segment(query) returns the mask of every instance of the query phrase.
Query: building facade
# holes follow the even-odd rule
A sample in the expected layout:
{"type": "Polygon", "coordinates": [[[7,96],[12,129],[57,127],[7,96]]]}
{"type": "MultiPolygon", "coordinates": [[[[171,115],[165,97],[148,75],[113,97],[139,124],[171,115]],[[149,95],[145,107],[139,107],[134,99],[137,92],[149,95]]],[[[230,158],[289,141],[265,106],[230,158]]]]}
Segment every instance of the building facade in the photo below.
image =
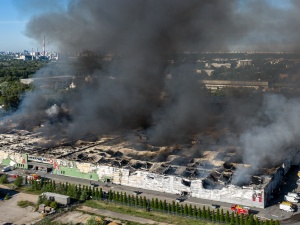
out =
{"type": "Polygon", "coordinates": [[[210,200],[236,204],[240,204],[251,207],[264,208],[268,205],[268,201],[290,167],[294,162],[287,159],[282,166],[278,167],[272,175],[264,177],[264,182],[259,185],[253,186],[246,186],[226,185],[219,189],[206,189],[202,179],[189,179],[177,176],[153,173],[143,170],[137,170],[133,171],[129,169],[113,167],[113,166],[70,161],[62,159],[48,158],[18,153],[11,151],[4,151],[0,150],[0,164],[26,169],[31,168],[38,170],[52,170],[53,175],[54,174],[97,181],[110,182],[116,184],[168,193],[186,195],[193,197],[210,200]]]}

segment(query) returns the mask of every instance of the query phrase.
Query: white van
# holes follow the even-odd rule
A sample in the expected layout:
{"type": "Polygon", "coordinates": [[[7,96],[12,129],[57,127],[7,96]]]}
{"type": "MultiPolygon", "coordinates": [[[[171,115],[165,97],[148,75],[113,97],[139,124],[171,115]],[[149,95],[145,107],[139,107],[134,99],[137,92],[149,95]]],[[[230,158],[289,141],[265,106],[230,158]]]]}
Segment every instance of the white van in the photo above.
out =
{"type": "Polygon", "coordinates": [[[2,172],[6,172],[11,171],[11,167],[9,166],[7,166],[3,168],[2,171],[2,172]]]}
{"type": "Polygon", "coordinates": [[[299,201],[299,200],[292,196],[285,195],[284,198],[284,200],[292,203],[298,203],[299,201]]]}
{"type": "Polygon", "coordinates": [[[283,202],[279,205],[279,209],[282,210],[289,212],[293,212],[295,211],[295,207],[291,204],[293,203],[287,202],[283,202]]]}
{"type": "Polygon", "coordinates": [[[294,192],[288,192],[287,195],[293,197],[294,197],[294,198],[299,200],[300,198],[299,194],[294,192]]]}

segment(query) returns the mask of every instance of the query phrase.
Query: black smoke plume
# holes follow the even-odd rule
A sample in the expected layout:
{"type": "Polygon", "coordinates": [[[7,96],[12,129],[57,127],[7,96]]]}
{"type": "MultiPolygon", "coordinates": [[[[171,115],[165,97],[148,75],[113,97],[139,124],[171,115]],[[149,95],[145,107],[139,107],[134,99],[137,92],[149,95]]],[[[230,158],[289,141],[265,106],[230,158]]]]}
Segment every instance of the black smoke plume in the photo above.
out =
{"type": "MultiPolygon", "coordinates": [[[[73,76],[75,88],[59,92],[43,87],[25,97],[19,112],[14,116],[19,126],[28,129],[38,129],[46,134],[68,137],[72,139],[81,137],[90,133],[98,135],[140,127],[146,128],[153,142],[163,144],[180,141],[191,134],[205,129],[210,111],[206,96],[206,90],[199,84],[191,69],[187,65],[170,64],[171,60],[177,63],[179,54],[186,52],[241,50],[297,50],[299,35],[299,4],[296,0],[286,1],[286,8],[275,5],[266,0],[248,0],[244,1],[234,0],[142,0],[88,0],[69,1],[64,9],[60,4],[56,12],[51,4],[51,11],[34,16],[27,25],[27,35],[40,42],[43,36],[65,54],[77,55],[76,59],[69,60],[62,68],[57,65],[52,65],[38,72],[36,76],[47,76],[55,67],[56,75],[65,74],[73,76]],[[107,56],[113,57],[112,61],[104,60],[107,56]]],[[[265,112],[265,117],[252,129],[248,123],[244,124],[243,115],[239,115],[236,126],[247,130],[241,137],[241,144],[244,148],[244,161],[258,168],[262,160],[276,154],[296,139],[292,132],[298,132],[291,121],[298,112],[298,108],[292,108],[298,101],[288,101],[277,95],[276,97],[266,97],[264,103],[253,107],[264,107],[259,112],[265,112]],[[276,111],[276,104],[285,104],[291,110],[276,111]],[[282,134],[281,123],[287,132],[282,134]],[[261,154],[260,160],[255,159],[261,154]],[[274,139],[269,137],[274,133],[274,139]]],[[[236,117],[235,108],[227,110],[232,112],[231,118],[236,117]]]]}

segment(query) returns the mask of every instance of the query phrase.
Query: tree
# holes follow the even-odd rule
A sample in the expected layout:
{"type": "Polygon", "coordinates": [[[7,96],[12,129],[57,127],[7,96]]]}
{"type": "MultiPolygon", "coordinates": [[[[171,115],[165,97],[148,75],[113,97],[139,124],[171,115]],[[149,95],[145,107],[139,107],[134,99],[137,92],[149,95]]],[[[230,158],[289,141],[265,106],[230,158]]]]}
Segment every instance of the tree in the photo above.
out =
{"type": "Polygon", "coordinates": [[[69,198],[78,199],[78,197],[76,187],[74,184],[69,184],[67,188],[67,195],[71,197],[69,198]]]}
{"type": "Polygon", "coordinates": [[[171,210],[171,211],[174,215],[175,211],[175,203],[176,202],[172,201],[171,210]]]}
{"type": "Polygon", "coordinates": [[[56,201],[52,201],[50,204],[50,207],[56,209],[58,208],[58,203],[56,201]]]}
{"type": "Polygon", "coordinates": [[[225,220],[224,216],[224,212],[222,208],[221,210],[220,215],[220,222],[224,222],[225,220]]]}
{"type": "Polygon", "coordinates": [[[128,197],[126,192],[124,192],[123,201],[123,203],[128,204],[128,197]]]}
{"type": "Polygon", "coordinates": [[[20,187],[22,185],[23,181],[23,177],[21,176],[17,176],[15,180],[14,179],[14,184],[16,187],[20,187]]]}
{"type": "Polygon", "coordinates": [[[195,218],[197,218],[197,209],[195,205],[194,206],[193,211],[193,215],[191,215],[195,218]]]}
{"type": "Polygon", "coordinates": [[[84,188],[81,192],[81,194],[79,198],[80,201],[84,201],[88,199],[88,197],[89,197],[87,192],[84,188]]]}
{"type": "Polygon", "coordinates": [[[193,212],[191,211],[193,211],[191,203],[188,208],[188,214],[191,218],[193,216],[193,212]]]}
{"type": "Polygon", "coordinates": [[[1,87],[1,96],[0,101],[2,105],[3,103],[3,108],[6,110],[16,110],[21,101],[22,97],[22,93],[26,91],[25,90],[29,89],[29,86],[24,84],[20,83],[20,81],[10,81],[8,82],[4,82],[0,85],[1,87]]]}
{"type": "Polygon", "coordinates": [[[216,220],[216,215],[214,210],[213,209],[211,213],[212,217],[212,221],[215,222],[216,220]]]}
{"type": "Polygon", "coordinates": [[[199,207],[197,211],[197,217],[198,219],[203,218],[202,215],[202,211],[200,207],[199,207]]]}
{"type": "Polygon", "coordinates": [[[244,218],[244,214],[241,214],[239,223],[240,225],[244,225],[245,224],[244,221],[245,223],[244,218]]]}
{"type": "Polygon", "coordinates": [[[162,206],[162,208],[165,212],[167,209],[167,203],[165,199],[162,206]]]}
{"type": "Polygon", "coordinates": [[[153,210],[154,208],[155,201],[153,197],[151,200],[151,204],[150,205],[153,210]]]}
{"type": "Polygon", "coordinates": [[[204,219],[206,218],[206,210],[204,205],[201,212],[201,218],[204,219]]]}
{"type": "Polygon", "coordinates": [[[158,203],[158,198],[156,198],[154,204],[154,208],[157,209],[158,209],[158,205],[159,201],[158,203]]]}
{"type": "Polygon", "coordinates": [[[245,225],[253,225],[254,223],[254,219],[252,214],[250,215],[249,216],[247,222],[247,224],[245,225]]]}
{"type": "Polygon", "coordinates": [[[40,195],[38,198],[37,205],[43,204],[47,199],[45,195],[40,195]]]}
{"type": "Polygon", "coordinates": [[[225,220],[226,224],[229,224],[230,223],[230,219],[229,212],[227,209],[225,216],[225,220]]]}
{"type": "MultiPolygon", "coordinates": [[[[255,225],[259,225],[259,223],[260,225],[259,220],[257,216],[255,219],[255,225]]],[[[279,225],[279,224],[278,223],[278,225],[279,225]]]]}
{"type": "Polygon", "coordinates": [[[184,216],[187,216],[188,214],[188,207],[186,203],[184,206],[184,211],[183,212],[184,216]]]}
{"type": "Polygon", "coordinates": [[[219,222],[220,222],[220,211],[218,207],[216,214],[216,221],[219,222]]]}
{"type": "Polygon", "coordinates": [[[236,225],[240,224],[240,222],[239,215],[237,213],[235,216],[235,224],[238,224],[236,225]]]}
{"type": "Polygon", "coordinates": [[[211,220],[211,216],[210,209],[209,207],[206,211],[206,218],[207,220],[211,220]]]}
{"type": "Polygon", "coordinates": [[[66,194],[66,192],[65,185],[61,183],[59,183],[56,187],[55,191],[60,194],[66,194]]]}
{"type": "Polygon", "coordinates": [[[179,205],[180,204],[176,203],[175,210],[175,211],[178,216],[179,212],[179,205]]]}
{"type": "Polygon", "coordinates": [[[235,223],[235,217],[233,212],[232,211],[230,218],[230,223],[231,225],[235,223]]]}
{"type": "Polygon", "coordinates": [[[7,176],[8,175],[4,174],[0,177],[0,183],[3,184],[7,183],[7,176]]]}

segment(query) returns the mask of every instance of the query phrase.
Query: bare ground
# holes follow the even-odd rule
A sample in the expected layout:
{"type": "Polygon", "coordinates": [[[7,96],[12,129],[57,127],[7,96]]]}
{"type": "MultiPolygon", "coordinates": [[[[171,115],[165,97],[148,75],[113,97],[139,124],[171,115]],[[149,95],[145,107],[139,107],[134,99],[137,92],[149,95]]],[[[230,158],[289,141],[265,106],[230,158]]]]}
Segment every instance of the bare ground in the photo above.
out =
{"type": "Polygon", "coordinates": [[[1,191],[5,193],[9,192],[11,196],[10,200],[0,201],[0,224],[4,224],[9,223],[18,225],[25,224],[32,224],[41,219],[41,214],[37,212],[34,212],[34,208],[30,206],[26,207],[27,208],[22,208],[17,205],[18,202],[22,200],[26,200],[31,202],[36,203],[38,199],[37,195],[22,193],[13,192],[5,187],[7,186],[0,185],[0,187],[1,191]]]}
{"type": "Polygon", "coordinates": [[[155,220],[145,219],[140,217],[132,216],[115,212],[110,211],[101,209],[97,209],[86,206],[82,206],[77,209],[79,210],[94,214],[103,216],[108,217],[114,218],[122,220],[129,221],[137,222],[143,224],[147,224],[166,225],[173,225],[171,224],[165,223],[154,221],[155,220]]]}

